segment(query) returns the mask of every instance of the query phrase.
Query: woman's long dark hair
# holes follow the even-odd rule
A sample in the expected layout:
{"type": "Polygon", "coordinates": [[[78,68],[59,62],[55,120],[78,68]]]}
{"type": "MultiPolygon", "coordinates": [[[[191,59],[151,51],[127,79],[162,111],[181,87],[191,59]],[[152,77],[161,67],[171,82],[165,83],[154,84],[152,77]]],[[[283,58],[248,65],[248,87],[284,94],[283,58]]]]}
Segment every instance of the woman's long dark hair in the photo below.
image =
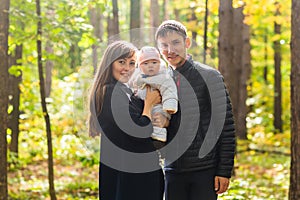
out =
{"type": "Polygon", "coordinates": [[[110,83],[114,79],[112,73],[112,63],[119,59],[127,58],[131,58],[137,52],[137,48],[131,43],[124,41],[115,41],[108,46],[103,54],[102,59],[95,75],[94,81],[91,87],[89,97],[89,103],[88,101],[89,108],[88,125],[89,135],[93,137],[100,134],[101,130],[99,123],[97,119],[98,116],[101,112],[103,104],[105,92],[105,88],[106,84],[110,83]]]}

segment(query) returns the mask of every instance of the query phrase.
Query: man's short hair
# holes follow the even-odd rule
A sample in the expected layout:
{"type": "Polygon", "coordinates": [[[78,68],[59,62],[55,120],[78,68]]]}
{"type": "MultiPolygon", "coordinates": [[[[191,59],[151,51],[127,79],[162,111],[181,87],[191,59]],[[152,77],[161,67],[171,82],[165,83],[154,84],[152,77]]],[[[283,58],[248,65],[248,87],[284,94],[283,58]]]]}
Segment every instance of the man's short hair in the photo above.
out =
{"type": "Polygon", "coordinates": [[[163,22],[158,28],[155,35],[155,40],[157,40],[159,36],[160,37],[164,37],[170,32],[174,32],[174,31],[179,34],[183,36],[184,39],[187,38],[187,31],[185,26],[181,23],[175,20],[167,20],[163,22]]]}

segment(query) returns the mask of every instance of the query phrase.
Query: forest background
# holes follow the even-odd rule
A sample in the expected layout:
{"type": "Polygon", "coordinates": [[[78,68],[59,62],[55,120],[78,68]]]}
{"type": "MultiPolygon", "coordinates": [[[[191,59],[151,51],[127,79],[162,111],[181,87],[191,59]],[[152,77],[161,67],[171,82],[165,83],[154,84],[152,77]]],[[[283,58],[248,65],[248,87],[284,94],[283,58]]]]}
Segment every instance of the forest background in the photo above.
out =
{"type": "MultiPolygon", "coordinates": [[[[142,1],[136,0],[125,1],[85,0],[1,0],[1,5],[9,1],[8,55],[9,77],[7,87],[8,104],[7,109],[7,127],[5,134],[6,144],[1,146],[1,151],[7,151],[7,182],[1,178],[2,186],[7,184],[7,196],[1,193],[1,199],[98,199],[98,189],[99,138],[93,139],[88,137],[86,122],[86,99],[93,76],[103,52],[109,41],[119,38],[130,41],[139,47],[145,44],[154,45],[153,40],[155,29],[164,19],[176,19],[186,26],[193,41],[190,51],[196,60],[218,69],[222,72],[232,98],[237,127],[237,147],[234,171],[229,190],[219,199],[283,200],[288,199],[300,199],[292,197],[292,190],[298,191],[299,187],[290,187],[292,137],[291,78],[291,27],[292,2],[280,0],[230,0],[226,1],[208,0],[197,1],[161,0],[142,1]],[[40,83],[45,86],[41,90],[40,83]]],[[[1,170],[5,171],[6,163],[1,161],[1,170]]]]}

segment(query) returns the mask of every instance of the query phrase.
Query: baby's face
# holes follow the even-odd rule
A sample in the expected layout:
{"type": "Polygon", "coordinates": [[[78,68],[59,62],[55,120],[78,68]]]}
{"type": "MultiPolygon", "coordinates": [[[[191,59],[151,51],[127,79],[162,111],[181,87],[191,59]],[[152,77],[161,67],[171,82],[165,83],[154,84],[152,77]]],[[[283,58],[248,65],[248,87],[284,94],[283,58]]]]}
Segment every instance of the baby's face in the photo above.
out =
{"type": "Polygon", "coordinates": [[[153,59],[145,61],[144,62],[140,64],[140,68],[142,72],[146,75],[151,76],[158,74],[160,69],[160,61],[153,59]]]}

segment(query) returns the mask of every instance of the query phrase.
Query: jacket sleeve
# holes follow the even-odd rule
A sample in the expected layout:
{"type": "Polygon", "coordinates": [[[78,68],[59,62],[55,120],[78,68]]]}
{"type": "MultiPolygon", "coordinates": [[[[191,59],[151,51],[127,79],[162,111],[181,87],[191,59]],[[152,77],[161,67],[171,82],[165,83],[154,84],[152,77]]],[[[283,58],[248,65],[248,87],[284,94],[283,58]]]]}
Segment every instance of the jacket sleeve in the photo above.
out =
{"type": "Polygon", "coordinates": [[[223,76],[217,71],[213,71],[215,75],[220,77],[221,83],[219,84],[224,86],[219,89],[224,90],[226,90],[222,93],[225,95],[224,100],[226,104],[226,111],[224,123],[219,139],[217,147],[218,160],[218,164],[216,174],[218,176],[230,178],[232,173],[232,171],[234,164],[234,159],[236,146],[235,131],[234,119],[231,102],[230,97],[223,80],[223,76]]]}
{"type": "Polygon", "coordinates": [[[100,125],[103,130],[110,134],[109,135],[117,140],[120,136],[120,134],[133,136],[132,139],[141,137],[143,138],[150,137],[153,128],[151,122],[149,118],[141,115],[142,108],[143,104],[138,110],[133,108],[137,107],[130,102],[130,97],[118,87],[107,86],[106,92],[101,114],[98,118],[100,125]],[[115,131],[110,131],[113,129],[115,131]]]}

